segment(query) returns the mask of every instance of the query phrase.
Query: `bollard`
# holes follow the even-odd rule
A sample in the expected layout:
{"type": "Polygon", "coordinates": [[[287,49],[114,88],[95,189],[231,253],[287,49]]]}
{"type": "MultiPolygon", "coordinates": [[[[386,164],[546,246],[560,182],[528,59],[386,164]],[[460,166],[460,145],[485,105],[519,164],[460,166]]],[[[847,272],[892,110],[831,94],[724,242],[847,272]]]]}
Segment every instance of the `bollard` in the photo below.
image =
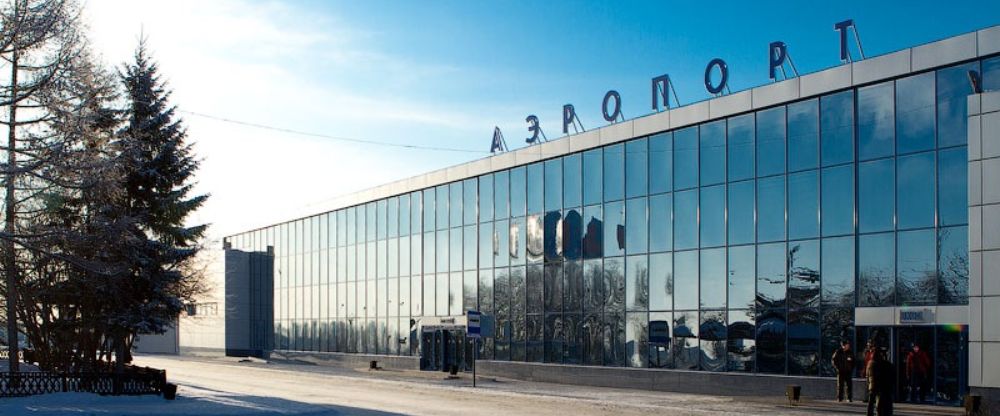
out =
{"type": "Polygon", "coordinates": [[[981,396],[973,394],[966,394],[963,401],[966,416],[979,415],[981,410],[981,396]]]}
{"type": "Polygon", "coordinates": [[[378,370],[378,364],[377,360],[371,360],[369,364],[369,371],[374,370],[378,370]]]}
{"type": "Polygon", "coordinates": [[[165,383],[163,390],[163,395],[164,399],[169,400],[175,400],[176,397],[177,385],[172,383],[165,383]]]}
{"type": "Polygon", "coordinates": [[[786,385],[786,396],[789,402],[789,405],[794,406],[799,402],[801,395],[801,386],[797,385],[786,385]]]}

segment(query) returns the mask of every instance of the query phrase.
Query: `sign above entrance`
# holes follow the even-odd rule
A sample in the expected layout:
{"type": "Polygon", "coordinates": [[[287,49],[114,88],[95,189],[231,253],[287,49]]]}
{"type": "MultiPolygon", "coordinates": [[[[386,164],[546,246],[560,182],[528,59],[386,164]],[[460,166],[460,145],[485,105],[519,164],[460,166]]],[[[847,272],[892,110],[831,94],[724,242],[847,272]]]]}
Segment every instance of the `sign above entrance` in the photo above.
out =
{"type": "Polygon", "coordinates": [[[911,308],[901,308],[898,312],[898,324],[930,324],[935,322],[933,310],[926,308],[919,308],[915,309],[911,308]]]}

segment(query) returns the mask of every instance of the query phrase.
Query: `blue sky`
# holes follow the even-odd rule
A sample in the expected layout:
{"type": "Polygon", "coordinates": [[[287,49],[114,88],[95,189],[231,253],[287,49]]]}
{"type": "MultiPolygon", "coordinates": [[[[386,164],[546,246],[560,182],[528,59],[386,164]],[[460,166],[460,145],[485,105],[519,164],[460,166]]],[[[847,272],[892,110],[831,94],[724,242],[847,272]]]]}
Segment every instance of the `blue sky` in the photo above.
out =
{"type": "Polygon", "coordinates": [[[140,29],[144,30],[180,110],[278,127],[341,137],[474,150],[482,153],[445,152],[378,147],[248,127],[181,112],[198,153],[204,160],[197,188],[214,196],[193,221],[210,223],[215,237],[327,210],[337,196],[486,156],[494,125],[501,127],[511,148],[524,147],[527,114],[536,114],[550,140],[561,137],[561,105],[571,102],[588,130],[604,125],[600,104],[606,90],[620,91],[626,119],[650,113],[650,78],[669,72],[683,104],[708,98],[702,80],[706,64],[717,56],[728,63],[733,92],[768,83],[767,48],[771,41],[783,40],[801,73],[839,65],[839,38],[833,27],[838,20],[855,19],[868,57],[1000,24],[1000,2],[850,1],[826,2],[626,2],[340,1],[175,0],[168,7],[152,2],[105,0],[85,3],[94,44],[110,68],[130,58],[140,29]]]}

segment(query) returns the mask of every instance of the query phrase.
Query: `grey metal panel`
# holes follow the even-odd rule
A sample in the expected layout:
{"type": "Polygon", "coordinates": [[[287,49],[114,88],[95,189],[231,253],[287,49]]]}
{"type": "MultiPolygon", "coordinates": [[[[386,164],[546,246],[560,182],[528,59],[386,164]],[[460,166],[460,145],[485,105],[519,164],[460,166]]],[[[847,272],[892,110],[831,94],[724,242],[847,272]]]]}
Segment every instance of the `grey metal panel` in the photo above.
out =
{"type": "MultiPolygon", "coordinates": [[[[975,178],[970,176],[969,181],[971,185],[972,181],[981,182],[982,190],[981,200],[983,204],[989,204],[1000,203],[1000,157],[981,160],[982,166],[981,177],[975,178]]],[[[970,203],[975,203],[971,194],[970,195],[970,203]]],[[[969,164],[976,164],[981,163],[977,161],[969,164]]],[[[972,174],[971,169],[970,170],[970,175],[972,174]]]]}
{"type": "Polygon", "coordinates": [[[982,260],[981,264],[982,270],[978,271],[982,280],[982,285],[981,294],[987,296],[1000,296],[1000,250],[981,251],[982,260]]]}
{"type": "Polygon", "coordinates": [[[935,307],[935,324],[955,324],[968,325],[970,322],[970,315],[969,307],[966,305],[939,305],[935,307]]]}
{"type": "MultiPolygon", "coordinates": [[[[970,297],[982,296],[984,283],[982,276],[983,276],[983,252],[979,251],[970,251],[969,266],[970,269],[969,274],[969,293],[970,297]]],[[[1000,282],[996,282],[997,290],[1000,291],[1000,282]]],[[[1000,267],[1000,263],[996,266],[1000,267]]]]}
{"type": "Polygon", "coordinates": [[[986,205],[982,207],[982,248],[985,250],[1000,249],[1000,205],[986,205]]]}
{"type": "Polygon", "coordinates": [[[748,111],[751,109],[751,104],[752,92],[749,90],[739,92],[723,96],[709,101],[709,116],[713,119],[748,111]]]}
{"type": "Polygon", "coordinates": [[[982,185],[983,161],[978,160],[969,162],[968,167],[968,196],[970,205],[982,205],[982,185]]]}
{"type": "Polygon", "coordinates": [[[909,49],[905,49],[900,51],[872,58],[854,62],[852,68],[853,84],[858,85],[905,74],[910,72],[911,66],[911,53],[909,49]]]}
{"type": "Polygon", "coordinates": [[[968,59],[974,59],[977,55],[977,38],[976,33],[970,33],[923,45],[912,48],[912,67],[913,71],[918,71],[952,63],[968,59]]]}
{"type": "Polygon", "coordinates": [[[977,31],[977,51],[979,56],[984,56],[1000,52],[1000,25],[988,28],[977,31]]]}
{"type": "Polygon", "coordinates": [[[568,138],[571,153],[599,146],[600,142],[600,135],[598,131],[590,131],[574,135],[568,138]]]}
{"type": "Polygon", "coordinates": [[[995,91],[991,92],[986,92],[981,94],[981,113],[985,114],[986,113],[1000,111],[1000,91],[995,91]]]}
{"type": "Polygon", "coordinates": [[[668,110],[635,119],[633,125],[633,131],[636,136],[644,136],[656,133],[670,129],[670,111],[668,110]]]}
{"type": "MultiPolygon", "coordinates": [[[[1000,310],[1000,297],[992,296],[982,298],[982,306],[984,316],[989,316],[990,319],[984,319],[982,323],[982,340],[986,342],[1000,342],[1000,314],[996,313],[1000,310]]],[[[992,358],[1000,358],[999,356],[992,358]]],[[[1000,369],[1000,366],[995,367],[1000,369]]]]}
{"type": "Polygon", "coordinates": [[[970,251],[982,250],[982,206],[973,206],[969,208],[969,222],[968,226],[969,234],[969,247],[970,251]]]}
{"type": "Polygon", "coordinates": [[[709,101],[703,101],[698,103],[688,105],[671,110],[670,120],[672,129],[678,128],[702,122],[709,119],[709,101]]]}
{"type": "Polygon", "coordinates": [[[798,99],[800,91],[800,78],[796,77],[791,79],[752,89],[752,108],[757,109],[798,99]]]}
{"type": "Polygon", "coordinates": [[[630,120],[603,127],[599,129],[600,144],[603,145],[614,143],[634,137],[633,134],[633,122],[630,120]]]}
{"type": "Polygon", "coordinates": [[[855,307],[855,324],[858,326],[870,326],[893,325],[895,322],[895,308],[891,307],[855,307]]]}
{"type": "Polygon", "coordinates": [[[967,132],[968,154],[968,160],[977,160],[982,158],[982,151],[981,116],[977,115],[971,115],[968,117],[967,132]]]}
{"type": "Polygon", "coordinates": [[[852,64],[845,64],[840,66],[814,73],[800,76],[800,97],[804,98],[821,94],[839,89],[846,88],[852,86],[852,64]]]}
{"type": "Polygon", "coordinates": [[[969,116],[981,114],[981,94],[973,94],[968,96],[967,103],[967,113],[969,116]]]}

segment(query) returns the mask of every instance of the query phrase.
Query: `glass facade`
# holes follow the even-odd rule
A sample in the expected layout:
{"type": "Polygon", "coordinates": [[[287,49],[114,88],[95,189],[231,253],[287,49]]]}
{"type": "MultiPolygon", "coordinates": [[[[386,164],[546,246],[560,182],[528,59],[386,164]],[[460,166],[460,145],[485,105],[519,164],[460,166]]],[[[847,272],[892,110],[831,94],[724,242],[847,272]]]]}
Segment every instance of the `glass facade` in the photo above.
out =
{"type": "Polygon", "coordinates": [[[481,344],[481,357],[500,360],[802,375],[832,375],[828,358],[841,339],[855,340],[854,306],[965,305],[968,288],[965,97],[970,93],[967,70],[980,70],[977,61],[751,112],[442,185],[229,237],[228,249],[274,253],[274,349],[415,355],[422,318],[460,316],[470,308],[496,315],[497,335],[481,344]]]}

